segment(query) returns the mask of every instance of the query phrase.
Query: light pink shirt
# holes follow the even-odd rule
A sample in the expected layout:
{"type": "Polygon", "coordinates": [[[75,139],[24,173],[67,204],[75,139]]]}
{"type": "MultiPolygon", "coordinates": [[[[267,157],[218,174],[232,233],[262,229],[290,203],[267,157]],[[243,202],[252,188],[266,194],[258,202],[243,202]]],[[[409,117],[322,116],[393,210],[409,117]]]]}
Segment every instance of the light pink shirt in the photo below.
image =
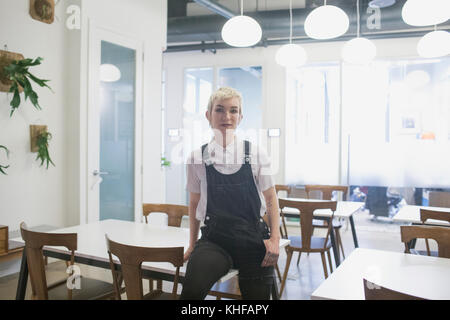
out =
{"type": "MultiPolygon", "coordinates": [[[[242,139],[237,138],[225,148],[213,141],[209,143],[206,152],[208,156],[205,160],[207,164],[214,163],[214,168],[223,174],[232,174],[238,171],[244,162],[244,143],[242,139]]],[[[207,202],[207,184],[205,164],[202,161],[201,148],[192,152],[187,162],[187,184],[186,188],[188,192],[196,193],[200,193],[200,198],[196,212],[196,219],[203,222],[206,214],[207,202]]],[[[265,201],[262,192],[274,186],[271,171],[269,158],[264,150],[256,145],[250,144],[250,161],[254,180],[261,202],[260,214],[263,216],[266,210],[265,201]]]]}

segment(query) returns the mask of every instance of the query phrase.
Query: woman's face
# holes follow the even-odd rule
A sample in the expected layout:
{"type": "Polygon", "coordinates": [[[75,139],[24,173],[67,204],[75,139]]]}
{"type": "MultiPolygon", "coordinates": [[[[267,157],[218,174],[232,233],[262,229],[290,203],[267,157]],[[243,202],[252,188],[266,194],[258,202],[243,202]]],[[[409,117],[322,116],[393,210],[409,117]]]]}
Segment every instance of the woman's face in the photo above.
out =
{"type": "Polygon", "coordinates": [[[224,135],[227,133],[233,133],[239,124],[242,118],[242,115],[240,111],[239,99],[235,97],[223,100],[216,100],[213,105],[211,112],[207,111],[206,116],[209,121],[212,128],[220,131],[224,135]]]}

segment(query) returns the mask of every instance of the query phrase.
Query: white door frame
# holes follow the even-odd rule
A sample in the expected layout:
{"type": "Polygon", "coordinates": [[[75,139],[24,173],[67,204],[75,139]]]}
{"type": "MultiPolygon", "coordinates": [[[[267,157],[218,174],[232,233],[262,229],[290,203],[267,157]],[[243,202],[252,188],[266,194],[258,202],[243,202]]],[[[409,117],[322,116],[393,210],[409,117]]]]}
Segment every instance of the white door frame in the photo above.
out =
{"type": "Polygon", "coordinates": [[[88,78],[87,139],[87,162],[86,183],[84,187],[87,198],[87,210],[86,219],[80,219],[80,223],[99,221],[100,217],[99,211],[100,199],[98,177],[93,175],[93,170],[99,170],[99,163],[100,137],[99,133],[100,125],[100,115],[98,111],[99,101],[99,92],[98,88],[99,80],[99,69],[101,61],[101,39],[124,47],[136,50],[136,56],[135,108],[135,146],[134,187],[135,221],[141,221],[142,213],[142,144],[143,84],[143,65],[144,47],[143,42],[134,36],[98,26],[90,20],[89,25],[88,68],[88,78]]]}

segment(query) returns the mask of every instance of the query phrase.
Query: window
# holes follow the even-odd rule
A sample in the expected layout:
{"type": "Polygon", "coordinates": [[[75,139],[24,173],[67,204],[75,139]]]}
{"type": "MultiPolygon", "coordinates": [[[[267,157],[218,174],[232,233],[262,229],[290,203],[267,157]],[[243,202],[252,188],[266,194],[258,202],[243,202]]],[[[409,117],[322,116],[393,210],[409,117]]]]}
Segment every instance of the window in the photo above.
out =
{"type": "Polygon", "coordinates": [[[450,82],[450,58],[435,59],[417,59],[377,60],[369,66],[356,66],[334,63],[326,63],[302,67],[288,74],[287,83],[286,130],[286,182],[302,184],[312,183],[407,187],[445,187],[450,185],[450,82]]]}

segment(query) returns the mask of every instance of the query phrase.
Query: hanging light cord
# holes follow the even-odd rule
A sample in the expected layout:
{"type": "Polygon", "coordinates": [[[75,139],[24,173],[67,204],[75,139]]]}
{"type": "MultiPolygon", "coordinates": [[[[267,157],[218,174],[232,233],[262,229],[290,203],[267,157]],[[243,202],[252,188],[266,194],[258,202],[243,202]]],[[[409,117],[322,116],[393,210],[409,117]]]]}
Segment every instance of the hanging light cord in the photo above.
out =
{"type": "Polygon", "coordinates": [[[290,30],[289,43],[292,44],[292,40],[293,26],[292,8],[292,0],[290,0],[290,30]]]}
{"type": "Polygon", "coordinates": [[[241,9],[240,7],[241,11],[241,17],[243,14],[243,0],[241,0],[241,9]]]}
{"type": "Polygon", "coordinates": [[[359,39],[360,35],[360,15],[359,0],[357,0],[357,36],[359,39]]]}

